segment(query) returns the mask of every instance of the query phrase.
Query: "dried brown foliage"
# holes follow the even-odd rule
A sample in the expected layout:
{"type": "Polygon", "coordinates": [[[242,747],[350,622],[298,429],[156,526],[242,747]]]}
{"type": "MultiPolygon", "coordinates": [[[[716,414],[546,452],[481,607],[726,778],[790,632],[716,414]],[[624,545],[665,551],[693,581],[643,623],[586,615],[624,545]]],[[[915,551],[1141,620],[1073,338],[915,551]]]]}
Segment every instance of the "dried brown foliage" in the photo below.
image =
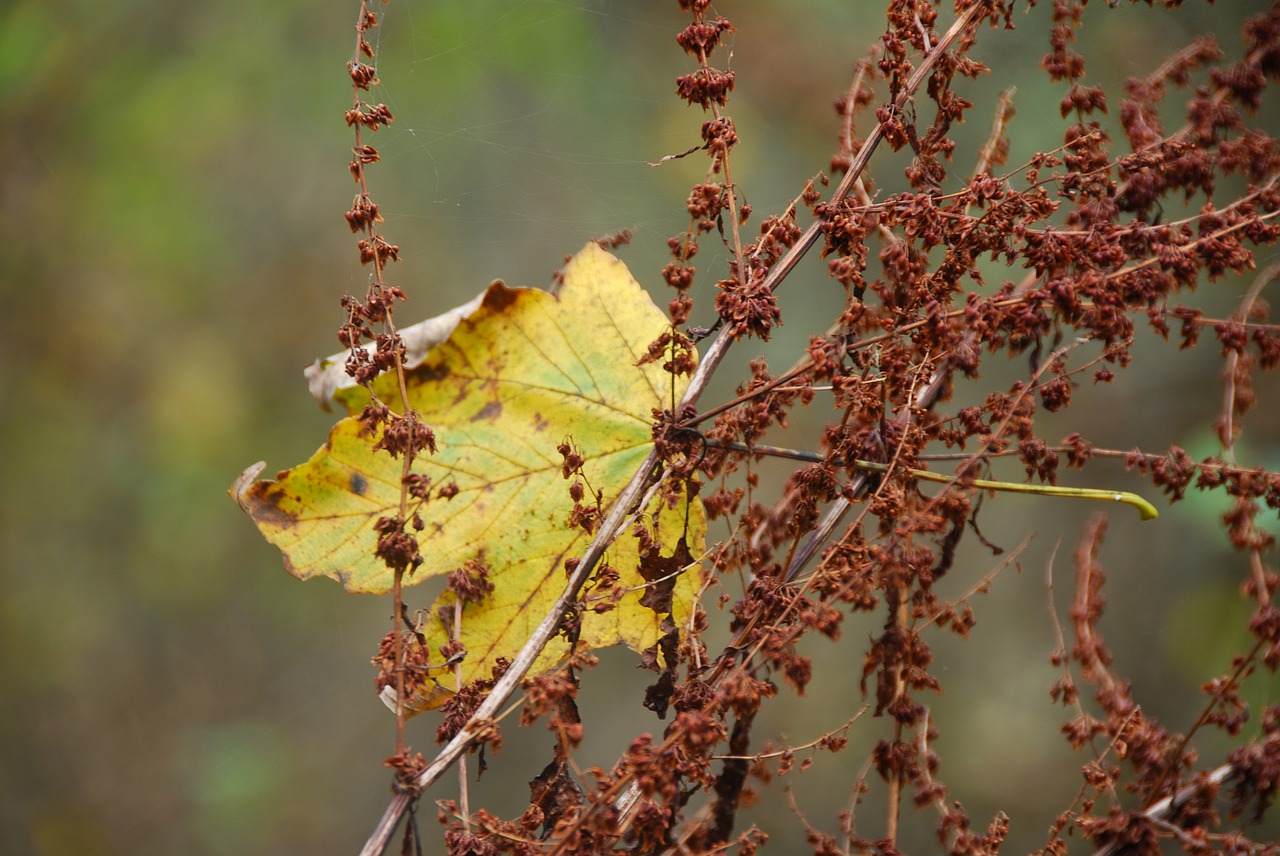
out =
{"type": "MultiPolygon", "coordinates": [[[[1260,295],[1277,270],[1265,269],[1233,316],[1209,317],[1194,301],[1196,288],[1255,270],[1255,253],[1280,238],[1280,146],[1257,116],[1280,72],[1280,6],[1258,9],[1234,46],[1199,37],[1117,93],[1089,84],[1075,34],[1108,9],[1071,0],[1052,2],[1048,32],[1026,31],[1046,44],[1041,69],[1061,90],[1061,142],[1021,164],[1006,163],[1017,124],[1012,96],[1001,97],[985,146],[962,152],[953,137],[988,69],[971,54],[988,29],[1022,26],[1011,2],[892,0],[881,40],[859,61],[837,110],[834,190],[820,174],[782,211],[756,219],[734,177],[733,73],[725,44],[735,27],[705,0],[681,0],[676,42],[692,61],[673,83],[676,96],[705,113],[698,146],[676,157],[707,156],[706,175],[687,196],[688,228],[668,241],[671,328],[644,357],[693,378],[688,395],[655,417],[655,454],[618,503],[634,503],[645,489],[683,483],[730,532],[701,556],[642,553],[653,606],[661,611],[672,573],[701,573],[706,599],[730,615],[731,644],[712,651],[702,633],[717,618],[700,608],[688,628],[674,628],[643,664],[659,673],[642,702],[663,717],[658,734],[637,734],[610,768],[577,769],[572,754],[591,722],[574,701],[592,660],[579,655],[557,672],[524,680],[523,726],[544,720],[556,737],[552,759],[532,783],[528,811],[512,821],[452,803],[441,810],[449,853],[754,853],[769,836],[740,822],[739,811],[760,788],[781,799],[778,780],[821,753],[845,750],[851,728],[878,732],[871,754],[849,766],[855,791],[884,793],[884,819],[808,819],[813,853],[898,852],[898,823],[917,808],[933,810],[938,845],[952,854],[997,853],[1009,832],[1008,815],[975,822],[948,789],[931,700],[946,684],[934,665],[934,645],[960,645],[979,621],[966,597],[949,601],[935,592],[967,531],[976,539],[977,479],[994,457],[1017,456],[1032,481],[1054,483],[1062,468],[1089,470],[1100,459],[1117,458],[1175,503],[1194,491],[1223,491],[1233,504],[1220,523],[1236,549],[1253,642],[1222,675],[1206,680],[1204,708],[1168,726],[1154,719],[1115,665],[1098,623],[1104,608],[1103,517],[1090,524],[1077,550],[1074,601],[1054,662],[1062,674],[1050,694],[1070,710],[1062,734],[1080,756],[1081,788],[1047,833],[1042,852],[1063,853],[1072,835],[1108,852],[1258,852],[1275,846],[1250,839],[1243,821],[1266,816],[1280,788],[1280,705],[1251,713],[1241,691],[1250,674],[1280,666],[1279,576],[1267,560],[1275,545],[1257,519],[1280,508],[1280,474],[1235,459],[1235,444],[1256,401],[1253,377],[1280,364],[1280,333],[1260,295]],[[1081,434],[1044,436],[1041,414],[1068,411],[1075,397],[1129,367],[1142,324],[1181,348],[1216,347],[1223,359],[1223,407],[1214,425],[1221,453],[1198,461],[1181,448],[1105,450],[1081,434]],[[815,669],[797,645],[808,635],[837,640],[848,616],[873,615],[876,630],[862,649],[861,682],[868,713],[804,746],[761,748],[752,727],[760,710],[781,693],[804,694],[815,669]],[[801,258],[815,246],[844,298],[842,310],[785,372],[754,360],[733,401],[700,406],[698,398],[733,342],[768,338],[782,317],[777,294],[801,258]],[[760,441],[796,409],[820,400],[835,413],[777,498],[759,491],[760,441]],[[979,380],[986,362],[1026,359],[1026,377],[970,406],[949,406],[957,382],[979,380]],[[879,146],[912,153],[900,188],[876,188],[865,168],[879,146]],[[945,488],[924,493],[909,470],[957,461],[945,488]],[[1234,748],[1223,757],[1201,757],[1195,740],[1209,728],[1222,732],[1234,748]],[[731,258],[724,271],[699,271],[693,263],[708,240],[731,258]],[[709,291],[717,320],[710,330],[688,324],[709,291]],[[696,370],[691,349],[714,335],[696,370]],[[996,285],[985,280],[1000,265],[1013,277],[996,285]]],[[[360,135],[393,121],[389,111],[360,97],[377,79],[364,33],[377,22],[363,3],[351,73],[356,100],[346,119],[357,131],[351,170],[361,189],[346,216],[374,273],[365,299],[347,298],[343,343],[378,342],[372,357],[354,349],[350,372],[361,381],[400,365],[392,306],[403,295],[382,276],[399,251],[382,237],[364,173],[379,155],[360,135]]],[[[474,744],[501,745],[497,712],[528,666],[519,662],[451,701],[440,739],[450,744],[430,766],[397,745],[397,780],[410,791],[428,784],[474,744]]],[[[557,630],[573,638],[583,590],[608,593],[612,577],[596,546],[618,537],[646,537],[603,513],[598,495],[574,480],[573,522],[597,536],[589,553],[573,563],[557,630]]],[[[366,417],[386,427],[384,449],[409,461],[432,450],[433,435],[410,414],[379,404],[366,417]]],[[[401,576],[417,563],[408,477],[400,516],[382,521],[379,553],[401,576]]],[[[418,662],[412,626],[404,620],[382,645],[379,682],[390,687],[418,662]]],[[[414,794],[400,794],[366,852],[377,851],[414,794]]],[[[484,568],[462,569],[453,584],[483,597],[484,568]]],[[[565,477],[576,476],[582,459],[565,444],[565,477]]]]}

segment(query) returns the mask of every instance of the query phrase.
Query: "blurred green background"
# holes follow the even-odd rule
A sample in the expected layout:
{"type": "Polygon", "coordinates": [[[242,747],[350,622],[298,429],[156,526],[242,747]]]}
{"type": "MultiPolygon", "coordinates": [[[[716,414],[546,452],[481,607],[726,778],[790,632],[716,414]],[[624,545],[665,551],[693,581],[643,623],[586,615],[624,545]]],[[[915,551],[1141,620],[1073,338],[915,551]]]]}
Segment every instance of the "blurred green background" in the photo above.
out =
{"type": "MultiPolygon", "coordinates": [[[[0,10],[0,563],[0,854],[82,854],[355,852],[386,802],[392,720],[373,694],[369,658],[387,625],[388,602],[347,596],[329,582],[297,583],[225,493],[237,473],[261,458],[272,472],[303,460],[321,443],[330,421],[307,396],[301,366],[335,349],[341,294],[363,293],[365,278],[342,215],[354,194],[346,168],[352,133],[343,125],[356,3],[12,0],[0,10]]],[[[685,22],[674,3],[393,0],[376,35],[385,100],[398,120],[372,140],[384,153],[371,185],[404,260],[392,273],[412,298],[399,318],[416,321],[464,301],[494,278],[537,285],[587,239],[634,226],[636,241],[620,253],[643,283],[658,284],[667,237],[685,227],[683,200],[706,166],[699,156],[654,169],[644,164],[696,144],[702,115],[676,102],[673,79],[691,67],[672,39],[685,22]]],[[[1066,715],[1049,704],[1051,634],[1043,569],[1058,540],[1058,603],[1070,597],[1070,551],[1092,509],[1063,501],[996,498],[982,514],[985,534],[1008,548],[1035,532],[1020,575],[1007,574],[976,606],[980,623],[970,643],[935,647],[947,692],[935,705],[943,779],[983,827],[997,808],[1013,815],[1013,850],[1033,848],[1076,791],[1080,763],[1056,734],[1066,715]]],[[[1117,508],[1103,560],[1113,577],[1105,631],[1144,708],[1178,730],[1199,711],[1198,684],[1228,667],[1249,608],[1234,593],[1247,571],[1214,524],[1223,502],[1199,496],[1143,526],[1117,508]]],[[[847,88],[853,64],[883,29],[880,3],[757,0],[720,6],[739,29],[731,44],[738,85],[730,110],[741,132],[734,173],[758,215],[779,210],[831,157],[837,125],[830,103],[847,88]]],[[[1211,345],[1187,354],[1144,340],[1134,369],[1110,387],[1078,389],[1079,404],[1048,425],[1121,448],[1182,443],[1201,456],[1216,451],[1207,429],[1220,405],[1220,361],[1211,345]]],[[[1061,141],[1056,89],[1037,71],[1050,9],[1018,7],[1016,31],[983,31],[979,53],[994,73],[959,88],[976,106],[959,136],[958,175],[967,174],[1001,88],[1018,85],[1012,162],[1061,141]]],[[[1093,83],[1146,73],[1199,32],[1217,32],[1232,57],[1248,2],[1168,11],[1092,4],[1084,31],[1093,83]]],[[[811,645],[817,679],[805,700],[782,699],[757,726],[758,736],[804,743],[841,724],[857,707],[862,647],[874,624],[848,621],[842,642],[811,645]]],[[[617,651],[584,683],[585,765],[612,763],[634,733],[663,727],[642,709],[634,655],[617,651]]],[[[783,327],[769,344],[743,343],[705,402],[723,401],[755,354],[789,366],[838,303],[838,290],[815,258],[786,286],[783,327]]],[[[808,822],[834,834],[868,747],[884,730],[868,716],[851,730],[852,747],[792,779],[808,822]]],[[[550,748],[547,734],[511,729],[496,768],[473,792],[473,804],[517,814],[550,748]]],[[[1280,467],[1275,379],[1265,378],[1238,452],[1242,462],[1280,467]]],[[[752,814],[785,853],[803,847],[803,828],[776,787],[752,814]]],[[[1196,299],[1219,316],[1232,312],[1248,281],[1208,285],[1196,299]]],[[[959,593],[996,562],[973,548],[946,582],[959,593]]],[[[778,441],[807,446],[829,413],[816,404],[778,441]]],[[[989,369],[983,383],[957,393],[973,399],[1026,373],[1025,362],[989,369]]],[[[928,849],[935,816],[906,811],[904,844],[928,849]]],[[[888,192],[901,188],[902,159],[881,153],[871,171],[888,192]]],[[[1089,482],[1143,490],[1141,482],[1101,463],[1089,482]]],[[[430,714],[410,724],[412,743],[429,754],[436,724],[430,714]]],[[[858,812],[860,830],[875,838],[883,827],[874,796],[858,812]]],[[[1272,701],[1273,684],[1255,680],[1248,697],[1272,701]]],[[[710,323],[707,280],[693,321],[710,323]]],[[[704,243],[703,274],[724,258],[704,243]]],[[[1259,121],[1275,130],[1275,99],[1259,121]]]]}

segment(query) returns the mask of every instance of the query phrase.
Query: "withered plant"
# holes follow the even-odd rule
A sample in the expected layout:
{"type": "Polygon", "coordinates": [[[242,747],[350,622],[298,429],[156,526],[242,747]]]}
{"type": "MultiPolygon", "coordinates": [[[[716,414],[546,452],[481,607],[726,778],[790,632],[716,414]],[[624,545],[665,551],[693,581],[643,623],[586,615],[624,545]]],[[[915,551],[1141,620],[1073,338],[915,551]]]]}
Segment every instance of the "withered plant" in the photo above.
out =
{"type": "MultiPolygon", "coordinates": [[[[891,0],[881,38],[851,68],[836,105],[835,154],[784,210],[759,216],[735,178],[734,76],[725,45],[735,26],[706,0],[679,0],[672,27],[689,64],[674,82],[675,95],[701,113],[700,140],[676,158],[706,158],[706,176],[687,195],[688,228],[668,240],[669,329],[645,358],[691,380],[684,395],[653,417],[654,449],[619,496],[604,498],[589,550],[567,563],[562,595],[517,659],[446,703],[433,758],[407,748],[403,712],[397,712],[394,799],[364,851],[379,853],[422,790],[479,749],[493,774],[504,729],[545,724],[556,736],[547,768],[531,782],[527,811],[506,819],[460,797],[439,807],[448,853],[755,853],[770,836],[740,817],[747,799],[787,800],[786,777],[808,753],[848,751],[850,731],[875,735],[869,757],[844,759],[853,802],[840,817],[805,817],[813,853],[897,853],[903,824],[931,824],[939,847],[953,854],[998,853],[1011,817],[971,818],[949,789],[932,702],[946,686],[932,651],[944,645],[961,658],[980,611],[968,595],[948,600],[935,591],[966,536],[993,551],[975,523],[992,460],[1016,457],[1031,485],[1055,485],[1065,469],[1086,485],[1101,459],[1116,459],[1172,504],[1199,490],[1231,498],[1221,524],[1236,552],[1241,595],[1252,602],[1251,644],[1203,684],[1204,704],[1177,723],[1160,723],[1115,668],[1102,632],[1104,515],[1094,518],[1076,549],[1073,606],[1061,621],[1046,690],[1065,709],[1063,730],[1083,779],[1045,829],[1041,852],[1065,853],[1072,838],[1102,852],[1260,852],[1276,846],[1248,834],[1270,810],[1280,784],[1280,704],[1250,711],[1243,688],[1251,676],[1280,666],[1279,577],[1267,558],[1275,543],[1258,519],[1280,509],[1280,475],[1235,454],[1255,398],[1254,374],[1280,364],[1280,332],[1262,295],[1278,267],[1257,271],[1256,253],[1280,238],[1280,145],[1260,121],[1280,68],[1280,6],[1260,7],[1231,46],[1205,36],[1170,48],[1166,61],[1112,93],[1091,84],[1074,40],[1081,26],[1105,26],[1108,7],[1079,0],[1055,0],[1047,33],[1016,13],[1014,0],[891,0]],[[662,718],[622,747],[612,767],[579,769],[572,757],[593,717],[574,702],[594,660],[582,650],[549,674],[528,674],[539,650],[589,608],[582,595],[606,569],[600,558],[615,539],[638,537],[625,521],[653,491],[700,495],[713,529],[705,555],[655,558],[653,569],[696,576],[703,597],[690,624],[662,640],[635,698],[662,718]],[[1222,405],[1213,422],[1219,450],[1200,460],[1179,448],[1110,449],[1091,443],[1087,422],[1067,436],[1047,435],[1043,420],[1122,372],[1142,371],[1132,346],[1143,325],[1167,342],[1165,359],[1199,346],[1222,356],[1222,405]],[[992,116],[969,115],[988,68],[973,55],[985,32],[1017,26],[1046,46],[1040,69],[1060,91],[1061,143],[1020,163],[1008,162],[1017,96],[1005,93],[992,116]],[[798,650],[805,636],[837,640],[848,618],[861,612],[875,633],[841,640],[842,678],[862,685],[867,709],[810,743],[769,748],[752,723],[779,694],[803,694],[822,666],[798,650]],[[781,323],[779,295],[800,263],[825,265],[844,305],[784,369],[754,359],[733,400],[709,401],[703,392],[731,348],[749,349],[781,323]],[[798,407],[831,414],[819,436],[787,451],[764,444],[798,407]],[[1213,318],[1196,305],[1196,294],[1253,275],[1234,314],[1213,318]],[[867,164],[887,148],[910,159],[899,180],[873,183],[867,164]],[[979,150],[958,150],[952,131],[963,120],[991,123],[979,150]],[[760,480],[759,462],[781,455],[795,466],[779,491],[760,480]],[[1012,386],[981,387],[991,365],[1024,367],[1012,386]],[[1229,752],[1201,755],[1198,740],[1211,730],[1227,737],[1229,752]],[[709,243],[730,259],[724,269],[697,266],[709,243]],[[862,793],[880,794],[881,816],[857,815],[862,793]],[[729,644],[710,647],[704,633],[728,624],[729,644]]],[[[369,95],[378,74],[368,36],[378,19],[362,1],[352,61],[355,201],[346,215],[371,274],[368,294],[343,300],[348,317],[340,333],[356,381],[406,370],[394,309],[404,293],[387,276],[399,252],[382,234],[368,179],[374,132],[395,118],[369,95]]],[[[450,662],[466,652],[421,650],[401,583],[420,563],[414,460],[433,453],[436,438],[402,398],[371,403],[362,417],[383,451],[403,462],[400,513],[381,520],[376,554],[394,570],[394,627],[379,652],[380,687],[406,699],[426,662],[450,662]]],[[[461,600],[487,586],[484,568],[465,567],[449,581],[461,600]]],[[[422,846],[418,825],[406,824],[405,853],[422,846]]],[[[565,444],[566,474],[574,470],[573,445],[565,444]]]]}

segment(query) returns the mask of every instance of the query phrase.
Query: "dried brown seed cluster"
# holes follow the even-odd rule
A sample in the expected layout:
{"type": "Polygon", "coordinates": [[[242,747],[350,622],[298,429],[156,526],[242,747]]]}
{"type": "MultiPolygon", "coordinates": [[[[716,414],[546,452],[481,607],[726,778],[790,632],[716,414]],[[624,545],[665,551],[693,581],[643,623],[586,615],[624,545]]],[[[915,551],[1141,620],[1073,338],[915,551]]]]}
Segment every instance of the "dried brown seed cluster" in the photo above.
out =
{"type": "MultiPolygon", "coordinates": [[[[1268,845],[1235,819],[1266,814],[1280,791],[1280,705],[1251,712],[1244,684],[1256,673],[1280,667],[1280,614],[1274,538],[1259,519],[1280,509],[1280,474],[1236,459],[1236,444],[1258,405],[1257,373],[1280,366],[1280,331],[1260,294],[1280,268],[1264,270],[1231,317],[1211,317],[1196,297],[1221,278],[1253,274],[1258,251],[1280,240],[1280,146],[1258,114],[1280,72],[1280,6],[1250,17],[1237,50],[1200,35],[1117,93],[1092,83],[1077,37],[1110,10],[1066,0],[1014,17],[1013,3],[979,0],[954,11],[927,0],[892,0],[879,44],[854,66],[853,80],[836,104],[835,192],[821,175],[800,188],[795,201],[748,233],[752,213],[733,177],[738,130],[727,110],[734,72],[709,65],[735,28],[704,0],[680,0],[687,22],[675,39],[695,66],[676,81],[676,97],[705,111],[695,151],[707,154],[706,172],[684,199],[689,226],[668,241],[669,328],[639,359],[695,379],[695,342],[768,339],[783,317],[781,285],[801,254],[817,243],[842,306],[785,371],[753,359],[732,400],[702,407],[674,400],[653,414],[659,496],[699,495],[721,538],[703,555],[662,555],[641,515],[626,527],[640,547],[644,605],[669,614],[673,580],[697,572],[704,597],[681,627],[669,619],[639,664],[657,675],[637,700],[662,718],[655,732],[634,736],[611,767],[575,771],[572,756],[592,722],[577,711],[578,686],[592,661],[576,649],[564,668],[526,681],[522,725],[545,719],[556,740],[552,760],[532,783],[529,807],[516,821],[446,806],[450,853],[754,852],[768,839],[740,816],[759,790],[859,741],[869,745],[853,794],[878,789],[887,808],[883,819],[838,817],[839,836],[804,819],[814,853],[898,852],[910,806],[929,809],[937,843],[950,854],[995,854],[1011,835],[1008,814],[974,821],[947,782],[932,698],[945,687],[934,653],[982,630],[975,599],[1019,551],[958,596],[940,594],[966,535],[999,555],[977,526],[983,495],[974,483],[993,459],[1015,456],[1031,482],[1046,482],[1115,458],[1176,503],[1194,491],[1218,491],[1231,499],[1221,527],[1238,553],[1251,641],[1223,674],[1207,676],[1202,708],[1174,724],[1160,722],[1122,674],[1102,633],[1104,521],[1090,524],[1076,554],[1075,596],[1046,688],[1068,711],[1062,737],[1082,755],[1080,792],[1067,796],[1039,852],[1062,854],[1071,835],[1116,852],[1259,852],[1268,845]],[[1196,460],[1186,450],[1099,449],[1082,430],[1049,435],[1044,414],[1066,415],[1096,385],[1143,365],[1132,344],[1143,324],[1182,350],[1208,343],[1223,359],[1223,404],[1212,420],[1220,453],[1196,460]],[[1011,93],[999,98],[986,143],[964,152],[952,132],[969,118],[985,66],[970,55],[984,27],[1044,27],[1043,71],[1060,94],[1061,144],[1009,166],[1018,127],[1011,93]],[[841,676],[862,683],[869,715],[801,746],[762,746],[756,716],[779,693],[805,694],[832,666],[809,652],[844,636],[855,613],[875,627],[841,676]],[[772,432],[803,422],[793,414],[816,401],[830,414],[776,497],[766,493],[759,463],[772,432]],[[698,276],[693,260],[709,240],[730,260],[713,284],[714,325],[692,327],[698,276]],[[902,175],[873,184],[865,165],[881,140],[903,153],[902,175]],[[1026,368],[1020,379],[999,388],[977,386],[992,359],[1026,368]],[[1207,770],[1197,737],[1215,729],[1233,748],[1207,770]],[[954,460],[951,482],[926,494],[916,471],[954,460]],[[703,633],[716,619],[712,601],[726,616],[731,642],[713,649],[703,633]],[[1003,264],[1011,279],[988,283],[1003,264]]],[[[384,107],[360,99],[377,75],[358,55],[349,67],[357,100],[347,118],[358,137],[351,168],[362,189],[346,216],[375,282],[365,300],[348,299],[344,345],[376,340],[374,353],[353,357],[352,372],[365,379],[399,366],[403,355],[390,322],[401,293],[381,280],[399,250],[378,234],[378,209],[364,188],[364,171],[379,155],[357,135],[393,120],[384,107]]],[[[565,525],[599,532],[606,500],[582,476],[583,455],[568,440],[559,447],[568,496],[565,525]]],[[[618,570],[599,563],[557,627],[572,644],[588,610],[607,614],[621,597],[618,570]]],[[[409,458],[433,448],[429,430],[377,402],[365,418],[387,451],[409,458]]],[[[497,723],[468,721],[500,674],[465,687],[446,705],[440,740],[468,729],[497,749],[497,723]]],[[[384,525],[387,556],[411,570],[414,515],[408,506],[384,525]]],[[[385,683],[426,656],[400,631],[384,641],[380,680],[385,683]]],[[[460,599],[487,597],[487,568],[462,568],[452,583],[460,599]]],[[[426,502],[432,485],[406,479],[405,497],[426,502]]]]}

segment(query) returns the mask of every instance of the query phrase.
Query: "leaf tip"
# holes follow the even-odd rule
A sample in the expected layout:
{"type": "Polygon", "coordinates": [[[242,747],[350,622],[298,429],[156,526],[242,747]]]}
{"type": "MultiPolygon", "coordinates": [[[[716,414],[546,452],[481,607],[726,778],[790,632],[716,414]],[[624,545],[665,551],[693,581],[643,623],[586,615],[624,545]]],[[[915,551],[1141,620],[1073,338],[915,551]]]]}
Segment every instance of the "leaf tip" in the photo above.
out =
{"type": "Polygon", "coordinates": [[[406,703],[401,703],[396,688],[392,686],[384,687],[379,694],[379,698],[388,709],[394,713],[400,708],[407,719],[429,710],[436,709],[445,703],[455,693],[437,683],[434,690],[429,692],[424,692],[420,689],[414,692],[406,703]]]}
{"type": "Polygon", "coordinates": [[[241,509],[248,514],[252,514],[247,492],[264,469],[266,465],[265,461],[259,461],[246,468],[235,480],[228,493],[233,497],[241,509]]]}

